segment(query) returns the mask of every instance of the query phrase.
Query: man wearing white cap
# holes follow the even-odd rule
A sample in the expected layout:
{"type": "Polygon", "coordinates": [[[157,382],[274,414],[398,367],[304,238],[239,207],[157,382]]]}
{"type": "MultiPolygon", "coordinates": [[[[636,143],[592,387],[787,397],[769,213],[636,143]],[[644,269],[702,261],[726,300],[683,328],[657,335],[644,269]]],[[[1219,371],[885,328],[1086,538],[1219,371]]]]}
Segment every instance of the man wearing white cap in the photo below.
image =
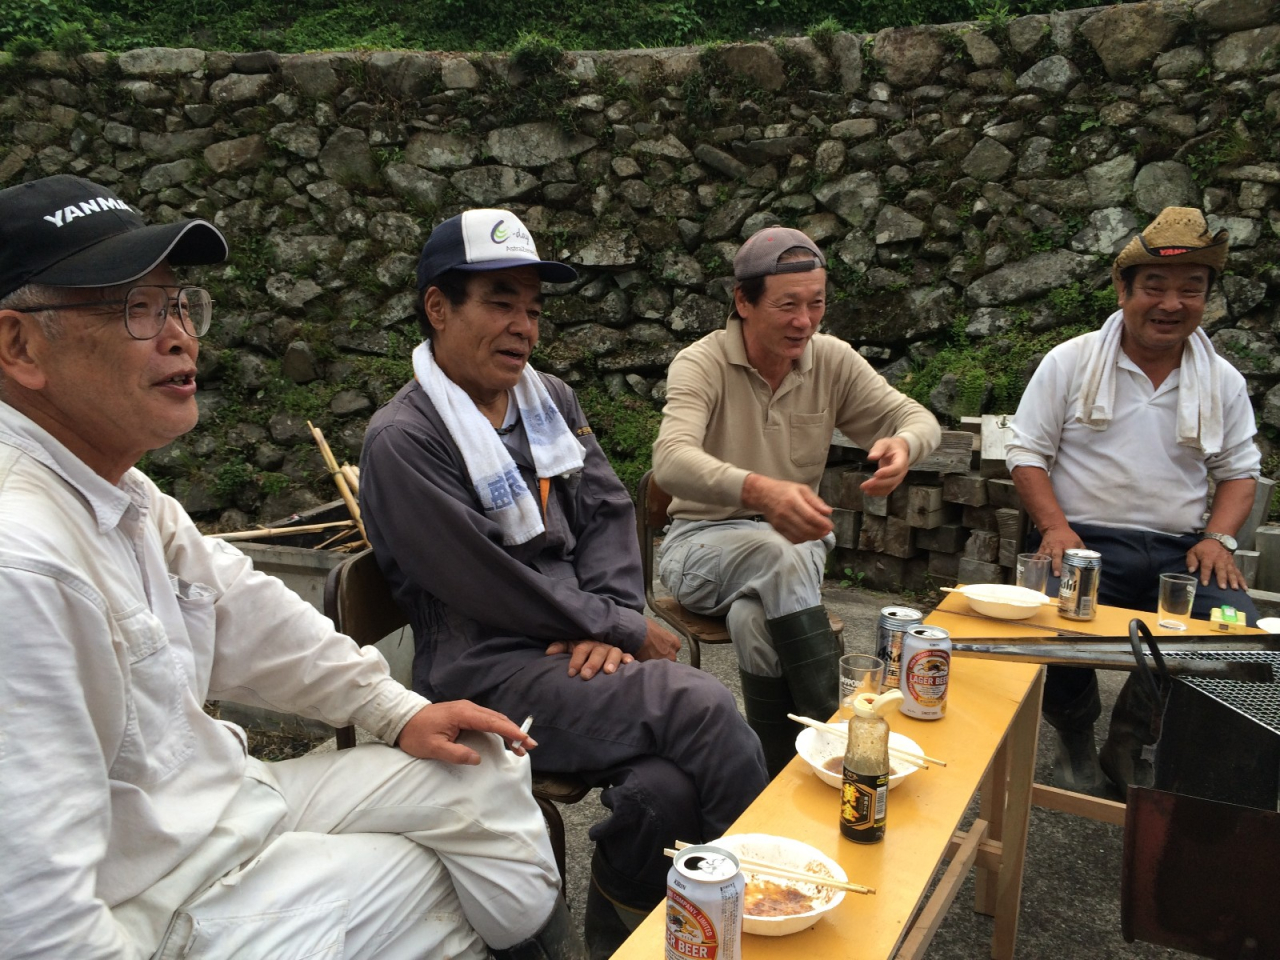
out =
{"type": "Polygon", "coordinates": [[[571,928],[545,826],[530,793],[530,766],[518,741],[534,746],[507,717],[469,702],[430,703],[393,680],[379,653],[335,632],[332,623],[227,543],[204,538],[180,506],[133,466],[140,457],[196,425],[196,358],[213,313],[208,291],[179,283],[174,267],[222,262],[228,247],[216,228],[201,220],[149,226],[111,191],[78,177],[56,176],[0,191],[0,603],[4,668],[0,673],[0,957],[52,960],[319,957],[407,960],[447,956],[525,960],[582,957],[581,942],[571,928]],[[269,764],[247,757],[245,732],[204,712],[207,699],[227,699],[366,728],[385,743],[269,764]]]}
{"type": "Polygon", "coordinates": [[[529,367],[543,306],[542,281],[570,283],[577,273],[565,264],[540,259],[529,232],[510,210],[471,210],[438,224],[424,245],[418,267],[418,314],[425,341],[413,353],[415,378],[371,419],[362,456],[361,502],[368,535],[394,594],[412,621],[415,639],[414,688],[428,697],[465,697],[498,710],[532,714],[540,746],[533,756],[536,770],[578,773],[603,787],[602,801],[613,813],[589,834],[596,840],[586,912],[586,941],[592,957],[608,957],[639,919],[664,897],[668,862],[662,852],[676,840],[703,841],[719,837],[765,784],[764,765],[757,741],[738,715],[731,695],[712,676],[675,661],[679,639],[646,617],[632,501],[603,454],[572,390],[559,379],[529,367]]]}
{"type": "MultiPolygon", "coordinates": [[[[1227,231],[1211,234],[1200,209],[1169,207],[1123,249],[1114,261],[1112,277],[1120,308],[1100,328],[1055,347],[1040,364],[1021,398],[1006,459],[1016,488],[1035,527],[1029,545],[1051,556],[1056,578],[1066,549],[1087,547],[1103,554],[1099,602],[1155,612],[1159,573],[1191,573],[1198,577],[1194,614],[1207,620],[1211,608],[1227,603],[1256,620],[1256,610],[1233,558],[1234,536],[1252,508],[1260,462],[1253,411],[1243,376],[1217,353],[1200,325],[1212,284],[1225,267],[1228,251],[1227,231]],[[1216,484],[1206,520],[1210,476],[1216,484]]],[[[1124,794],[1129,783],[1150,784],[1152,770],[1141,749],[1155,741],[1159,725],[1139,683],[1128,681],[1117,700],[1100,763],[1092,728],[1101,710],[1094,671],[1050,666],[1044,697],[1044,715],[1060,734],[1054,776],[1057,786],[1100,795],[1105,792],[1104,772],[1124,794]]]]}
{"type": "Polygon", "coordinates": [[[817,332],[825,311],[827,274],[824,255],[809,237],[795,229],[768,227],[750,237],[735,256],[734,311],[724,327],[681,351],[669,368],[667,402],[653,457],[658,484],[673,495],[670,527],[659,560],[661,578],[676,599],[693,612],[726,616],[739,662],[747,720],[761,739],[772,776],[792,757],[798,728],[786,715],[795,712],[825,720],[837,708],[840,644],[832,634],[820,594],[827,552],[835,545],[829,507],[817,494],[835,426],[865,449],[878,469],[861,487],[869,495],[886,496],[902,482],[910,465],[933,450],[941,438],[938,423],[928,411],[890,386],[847,342],[817,332]]]}

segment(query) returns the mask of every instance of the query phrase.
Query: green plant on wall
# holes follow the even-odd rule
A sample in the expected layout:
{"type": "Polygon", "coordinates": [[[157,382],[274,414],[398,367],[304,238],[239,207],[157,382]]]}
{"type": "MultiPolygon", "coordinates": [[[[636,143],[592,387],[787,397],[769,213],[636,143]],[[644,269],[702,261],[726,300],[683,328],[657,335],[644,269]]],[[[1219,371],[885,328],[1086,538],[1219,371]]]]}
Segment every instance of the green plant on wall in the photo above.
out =
{"type": "Polygon", "coordinates": [[[601,387],[593,385],[579,391],[578,396],[596,437],[614,469],[628,489],[634,494],[639,480],[652,464],[652,445],[657,436],[662,415],[648,402],[635,396],[613,397],[601,387]]]}

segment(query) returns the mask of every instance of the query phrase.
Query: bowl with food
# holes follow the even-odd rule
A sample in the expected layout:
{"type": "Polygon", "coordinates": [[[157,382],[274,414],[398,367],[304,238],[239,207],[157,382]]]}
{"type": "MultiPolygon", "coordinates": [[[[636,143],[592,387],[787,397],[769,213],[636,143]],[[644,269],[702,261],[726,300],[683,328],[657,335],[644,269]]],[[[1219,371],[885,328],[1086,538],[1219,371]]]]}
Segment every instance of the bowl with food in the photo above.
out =
{"type": "MultiPolygon", "coordinates": [[[[820,780],[833,787],[840,788],[843,784],[843,762],[847,735],[844,723],[832,723],[825,731],[807,726],[796,739],[796,751],[820,780]]],[[[891,767],[888,788],[893,789],[919,767],[902,757],[911,755],[923,757],[923,751],[914,740],[896,732],[890,731],[890,763],[891,767]]]]}
{"type": "Polygon", "coordinates": [[[771,876],[758,867],[754,870],[750,863],[763,864],[844,882],[848,880],[847,874],[836,862],[812,846],[793,839],[767,834],[741,834],[719,838],[713,845],[729,851],[739,858],[746,883],[743,905],[743,928],[746,933],[767,936],[782,936],[809,928],[844,899],[845,891],[802,880],[771,876]]]}
{"type": "Polygon", "coordinates": [[[1056,603],[1055,599],[1041,592],[1010,584],[970,584],[955,589],[965,596],[971,608],[980,615],[1007,620],[1029,619],[1046,604],[1056,603]]]}

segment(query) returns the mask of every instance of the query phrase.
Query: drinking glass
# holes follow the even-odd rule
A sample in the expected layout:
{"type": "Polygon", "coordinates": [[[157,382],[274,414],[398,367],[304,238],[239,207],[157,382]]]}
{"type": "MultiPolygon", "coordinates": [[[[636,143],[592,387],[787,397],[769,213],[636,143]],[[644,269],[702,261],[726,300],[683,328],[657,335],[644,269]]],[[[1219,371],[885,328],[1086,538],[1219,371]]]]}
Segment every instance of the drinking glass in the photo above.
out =
{"type": "Polygon", "coordinates": [[[1041,593],[1046,589],[1051,568],[1051,557],[1045,554],[1033,553],[1022,553],[1017,555],[1016,574],[1016,584],[1041,593]]]}
{"type": "Polygon", "coordinates": [[[839,664],[840,670],[840,702],[839,713],[841,718],[846,720],[853,716],[855,698],[862,693],[879,694],[884,681],[885,665],[883,661],[873,656],[864,654],[850,654],[841,657],[839,664]]]}
{"type": "Polygon", "coordinates": [[[1158,613],[1158,625],[1162,628],[1172,630],[1187,630],[1197,585],[1197,577],[1187,574],[1166,573],[1159,575],[1158,613]]]}

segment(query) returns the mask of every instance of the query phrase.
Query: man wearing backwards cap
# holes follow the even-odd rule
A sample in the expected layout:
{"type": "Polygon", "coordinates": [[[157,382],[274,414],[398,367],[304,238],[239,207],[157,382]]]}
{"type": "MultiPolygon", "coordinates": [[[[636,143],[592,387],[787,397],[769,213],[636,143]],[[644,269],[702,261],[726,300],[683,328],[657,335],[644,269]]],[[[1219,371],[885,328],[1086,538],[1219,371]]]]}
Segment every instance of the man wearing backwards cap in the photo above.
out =
{"type": "MultiPolygon", "coordinates": [[[[1172,571],[1197,575],[1194,615],[1207,620],[1211,608],[1228,603],[1256,620],[1256,611],[1233,559],[1234,535],[1251,510],[1261,457],[1252,439],[1256,425],[1243,376],[1216,352],[1200,325],[1212,284],[1225,266],[1228,250],[1227,231],[1211,235],[1201,210],[1169,207],[1119,253],[1111,272],[1120,308],[1097,330],[1055,347],[1040,364],[1021,398],[1006,459],[1018,492],[1036,528],[1030,546],[1052,556],[1054,576],[1060,575],[1064,550],[1085,547],[1103,554],[1099,602],[1148,611],[1157,609],[1158,575],[1172,571]],[[1212,508],[1205,521],[1209,476],[1216,482],[1212,508]]],[[[1102,795],[1105,790],[1104,772],[1124,793],[1129,783],[1150,783],[1152,769],[1141,757],[1142,745],[1155,742],[1151,705],[1140,702],[1146,687],[1128,681],[1117,700],[1100,764],[1092,730],[1101,709],[1094,671],[1050,666],[1045,687],[1044,714],[1060,735],[1054,778],[1060,787],[1102,795]]]]}
{"type": "Polygon", "coordinates": [[[534,746],[508,718],[469,702],[431,703],[393,681],[381,656],[336,633],[328,620],[227,543],[203,538],[181,507],[132,466],[143,453],[170,442],[195,426],[197,342],[211,324],[208,292],[179,283],[174,267],[221,262],[228,252],[222,234],[202,220],[150,226],[105,188],[74,176],[56,176],[0,191],[0,608],[5,619],[0,695],[0,861],[6,868],[0,904],[0,958],[115,958],[336,956],[389,958],[470,957],[581,957],[559,892],[558,876],[519,741],[534,746]],[[246,757],[244,732],[203,712],[209,698],[234,700],[368,729],[388,744],[268,764],[246,757]]]}
{"type": "Polygon", "coordinates": [[[673,497],[670,513],[674,520],[660,555],[660,577],[682,605],[698,613],[726,616],[740,666],[747,720],[762,740],[772,776],[793,754],[797,726],[785,716],[792,711],[825,720],[837,708],[839,644],[830,629],[820,593],[826,554],[834,544],[831,509],[817,494],[835,426],[865,448],[878,469],[861,487],[868,495],[886,496],[900,484],[910,465],[937,447],[941,430],[931,413],[890,387],[848,343],[817,332],[827,304],[825,257],[809,237],[797,230],[769,226],[750,237],[735,257],[734,311],[724,327],[683,350],[669,367],[667,403],[654,452],[655,478],[673,497]]]}
{"type": "Polygon", "coordinates": [[[613,814],[590,831],[596,841],[586,913],[586,938],[592,957],[608,957],[636,922],[665,896],[668,862],[661,851],[678,838],[698,842],[719,837],[765,784],[760,748],[724,687],[708,674],[674,662],[679,639],[642,615],[644,596],[632,501],[610,467],[570,387],[528,366],[543,306],[542,281],[570,283],[577,275],[568,265],[540,259],[528,230],[506,210],[471,210],[437,225],[423,247],[418,268],[418,315],[425,340],[413,353],[415,378],[370,421],[362,457],[361,504],[368,535],[395,595],[412,620],[415,638],[414,688],[429,697],[466,697],[501,711],[532,714],[541,745],[533,758],[535,769],[579,773],[603,787],[602,800],[613,814]]]}

